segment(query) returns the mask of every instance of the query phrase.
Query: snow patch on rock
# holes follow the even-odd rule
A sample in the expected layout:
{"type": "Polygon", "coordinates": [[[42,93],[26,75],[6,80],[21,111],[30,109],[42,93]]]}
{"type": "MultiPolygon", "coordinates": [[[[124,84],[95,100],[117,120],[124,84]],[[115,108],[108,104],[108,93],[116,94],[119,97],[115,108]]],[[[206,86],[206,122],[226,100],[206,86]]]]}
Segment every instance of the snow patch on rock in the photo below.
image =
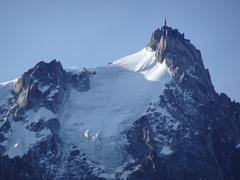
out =
{"type": "Polygon", "coordinates": [[[38,120],[42,120],[46,121],[53,118],[56,118],[56,115],[49,110],[43,107],[42,107],[37,111],[30,110],[25,113],[26,117],[25,121],[15,121],[12,119],[10,119],[10,131],[6,134],[7,140],[1,143],[6,147],[6,150],[5,155],[8,155],[10,159],[11,158],[18,156],[22,157],[25,153],[27,153],[29,149],[33,147],[36,143],[44,139],[51,134],[50,130],[45,128],[40,131],[36,132],[32,131],[27,128],[31,123],[36,122],[40,121],[38,120]]]}
{"type": "Polygon", "coordinates": [[[45,129],[39,133],[38,132],[38,136],[36,136],[36,133],[32,131],[28,130],[23,122],[18,122],[12,121],[11,124],[11,134],[9,134],[8,140],[6,143],[7,150],[5,154],[9,156],[9,158],[13,158],[17,156],[23,157],[22,156],[26,153],[27,153],[29,149],[35,145],[36,143],[37,142],[42,139],[49,135],[51,133],[50,130],[47,130],[45,129]]]}
{"type": "Polygon", "coordinates": [[[173,152],[169,146],[163,146],[162,150],[160,152],[161,155],[169,155],[173,153],[174,151],[173,152]]]}

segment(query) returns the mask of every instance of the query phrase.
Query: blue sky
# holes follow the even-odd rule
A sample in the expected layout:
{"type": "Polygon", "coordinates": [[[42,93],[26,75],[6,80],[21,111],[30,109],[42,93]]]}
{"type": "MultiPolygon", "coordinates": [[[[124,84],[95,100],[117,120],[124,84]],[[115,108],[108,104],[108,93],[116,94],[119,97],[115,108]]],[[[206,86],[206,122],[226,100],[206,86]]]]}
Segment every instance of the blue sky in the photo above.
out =
{"type": "Polygon", "coordinates": [[[186,34],[185,35],[197,48],[201,50],[205,66],[209,68],[214,85],[218,92],[225,92],[234,99],[240,101],[240,9],[240,1],[236,0],[180,0],[169,0],[165,1],[159,0],[84,0],[43,0],[39,1],[35,0],[0,0],[0,81],[5,81],[13,79],[17,77],[41,60],[48,61],[55,59],[60,60],[64,67],[80,66],[93,67],[106,64],[111,61],[118,58],[135,52],[145,47],[149,40],[152,32],[158,27],[161,27],[164,17],[167,15],[168,25],[178,29],[186,34]]]}

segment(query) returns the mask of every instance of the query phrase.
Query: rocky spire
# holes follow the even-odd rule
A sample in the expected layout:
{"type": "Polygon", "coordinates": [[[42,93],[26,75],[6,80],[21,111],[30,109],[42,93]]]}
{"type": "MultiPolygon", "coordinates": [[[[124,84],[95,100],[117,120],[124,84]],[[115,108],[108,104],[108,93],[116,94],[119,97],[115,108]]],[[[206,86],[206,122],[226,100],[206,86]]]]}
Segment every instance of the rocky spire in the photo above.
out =
{"type": "Polygon", "coordinates": [[[172,73],[174,78],[179,82],[181,82],[189,85],[189,81],[193,84],[200,84],[204,93],[208,98],[212,96],[211,94],[214,90],[210,77],[208,70],[204,66],[200,51],[194,47],[188,39],[185,39],[184,34],[179,32],[179,31],[168,26],[165,18],[164,25],[161,29],[158,29],[153,32],[152,36],[148,45],[152,50],[156,51],[155,55],[158,62],[162,63],[165,61],[172,73]]]}

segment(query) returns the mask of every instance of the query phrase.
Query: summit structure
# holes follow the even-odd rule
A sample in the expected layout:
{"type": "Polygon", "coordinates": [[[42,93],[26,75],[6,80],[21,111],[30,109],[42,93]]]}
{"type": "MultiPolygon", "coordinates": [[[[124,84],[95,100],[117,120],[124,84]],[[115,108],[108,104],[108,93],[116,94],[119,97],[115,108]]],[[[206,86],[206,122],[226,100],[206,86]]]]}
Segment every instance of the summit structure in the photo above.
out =
{"type": "Polygon", "coordinates": [[[187,42],[190,42],[190,40],[186,39],[185,40],[184,33],[180,33],[177,29],[174,29],[168,26],[167,25],[166,18],[164,21],[164,25],[163,25],[160,30],[159,28],[153,32],[151,39],[148,45],[150,47],[154,50],[156,50],[156,45],[160,42],[161,38],[166,38],[168,36],[176,38],[183,40],[187,42]]]}
{"type": "Polygon", "coordinates": [[[167,26],[167,21],[165,16],[164,22],[164,26],[167,26]]]}
{"type": "Polygon", "coordinates": [[[131,55],[115,60],[109,65],[90,69],[80,68],[65,68],[56,60],[49,62],[40,62],[26,72],[20,77],[12,81],[0,83],[0,179],[15,180],[91,180],[96,179],[161,180],[240,180],[240,104],[233,101],[224,93],[218,94],[214,89],[209,72],[205,67],[199,50],[176,29],[169,27],[165,19],[163,27],[154,31],[148,44],[141,50],[131,55]]]}

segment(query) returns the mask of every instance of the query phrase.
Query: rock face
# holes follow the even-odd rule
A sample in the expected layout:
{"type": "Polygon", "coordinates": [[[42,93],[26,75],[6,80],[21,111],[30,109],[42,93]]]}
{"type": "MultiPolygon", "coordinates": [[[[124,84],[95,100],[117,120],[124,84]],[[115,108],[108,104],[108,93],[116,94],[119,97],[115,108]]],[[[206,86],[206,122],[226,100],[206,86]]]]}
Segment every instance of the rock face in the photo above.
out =
{"type": "Polygon", "coordinates": [[[174,80],[167,84],[163,94],[159,96],[159,101],[150,106],[145,116],[136,121],[132,129],[128,131],[129,145],[129,152],[138,159],[141,164],[140,168],[130,175],[129,179],[172,179],[176,180],[209,179],[219,179],[224,180],[228,179],[235,180],[240,178],[240,161],[239,163],[240,152],[236,145],[239,143],[240,123],[240,104],[233,102],[224,94],[217,94],[212,84],[208,70],[204,68],[200,52],[191,44],[189,40],[184,39],[184,35],[169,27],[165,26],[160,30],[156,30],[153,34],[150,42],[148,46],[156,51],[156,58],[161,64],[164,60],[172,72],[174,80]],[[167,111],[167,114],[162,113],[163,109],[167,111]]]}
{"type": "Polygon", "coordinates": [[[17,104],[19,107],[27,109],[32,108],[38,108],[43,105],[56,112],[58,107],[57,106],[62,100],[64,92],[66,88],[66,84],[65,80],[66,78],[66,74],[62,67],[61,63],[54,60],[48,64],[44,62],[39,62],[36,66],[25,73],[23,75],[16,83],[13,91],[14,91],[16,99],[17,104]]]}
{"type": "MultiPolygon", "coordinates": [[[[104,69],[97,69],[96,73],[86,69],[78,70],[64,70],[61,64],[55,60],[49,63],[41,62],[25,73],[12,85],[0,87],[0,92],[8,94],[4,99],[0,97],[0,177],[4,179],[98,179],[162,180],[240,180],[240,104],[233,101],[224,93],[219,94],[215,92],[208,70],[204,66],[200,51],[195,48],[178,30],[164,25],[161,29],[157,29],[153,34],[147,48],[154,54],[154,58],[150,59],[150,63],[140,66],[145,59],[141,56],[135,55],[139,60],[139,64],[135,63],[134,58],[129,60],[137,67],[135,73],[141,72],[146,74],[154,70],[154,75],[163,67],[154,65],[165,64],[172,78],[164,84],[164,89],[156,94],[157,98],[149,102],[143,114],[135,119],[131,119],[133,112],[129,112],[129,119],[132,123],[128,126],[121,129],[119,136],[106,137],[100,133],[91,135],[88,129],[82,135],[87,141],[78,137],[71,139],[64,131],[67,130],[64,126],[72,112],[73,100],[69,98],[72,91],[79,93],[73,94],[81,97],[76,100],[84,101],[85,94],[93,88],[100,86],[98,91],[94,90],[89,98],[95,98],[96,104],[100,101],[93,93],[100,93],[104,90],[101,85],[108,82],[112,78],[116,78],[113,87],[118,88],[117,83],[121,73],[132,74],[126,66],[126,62],[122,61],[120,71],[115,71],[118,67],[113,64],[109,65],[104,69]],[[115,153],[125,160],[117,163],[114,168],[105,167],[101,162],[113,162],[111,154],[107,150],[100,162],[89,152],[98,152],[93,148],[100,147],[101,142],[109,145],[104,148],[111,148],[122,153],[115,153]],[[101,82],[93,78],[99,74],[104,77],[106,72],[114,72],[101,82]],[[113,145],[122,140],[120,136],[124,138],[121,147],[113,145]],[[61,112],[69,108],[69,114],[61,112]]],[[[88,107],[77,107],[80,112],[91,114],[96,106],[85,102],[88,107]]],[[[98,114],[92,114],[97,126],[99,119],[98,114]]],[[[146,85],[151,85],[162,82],[157,81],[153,83],[149,81],[146,85]]],[[[110,103],[109,99],[105,99],[103,104],[110,103]]],[[[137,80],[141,79],[143,75],[138,75],[137,80]]],[[[79,126],[76,120],[73,126],[79,126]]],[[[103,125],[109,128],[108,123],[103,125]]],[[[126,120],[121,122],[126,125],[126,120]]],[[[137,103],[143,102],[137,99],[137,103]]]]}

